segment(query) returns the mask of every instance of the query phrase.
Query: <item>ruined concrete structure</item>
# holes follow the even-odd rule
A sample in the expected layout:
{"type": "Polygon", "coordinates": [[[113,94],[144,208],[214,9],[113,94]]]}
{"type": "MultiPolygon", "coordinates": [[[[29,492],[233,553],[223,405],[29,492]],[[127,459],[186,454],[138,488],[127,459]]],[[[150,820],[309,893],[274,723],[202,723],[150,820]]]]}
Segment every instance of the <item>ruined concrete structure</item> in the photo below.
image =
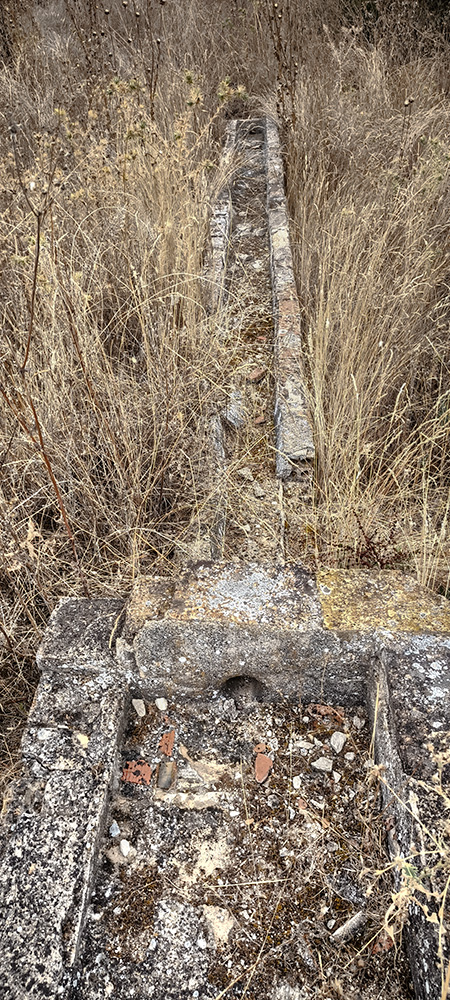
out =
{"type": "MultiPolygon", "coordinates": [[[[41,677],[23,740],[23,776],[11,790],[4,819],[0,885],[1,934],[0,993],[5,1000],[119,997],[217,997],[225,994],[210,977],[215,954],[226,945],[234,920],[226,905],[184,898],[173,891],[174,874],[161,856],[178,822],[184,838],[199,849],[188,861],[206,882],[220,860],[213,850],[216,841],[226,854],[226,828],[237,816],[233,771],[244,751],[237,743],[231,758],[220,739],[221,728],[233,741],[233,721],[254,702],[270,707],[323,702],[330,706],[363,706],[373,731],[373,754],[382,771],[390,857],[416,858],[421,839],[421,781],[428,782],[435,769],[429,736],[442,737],[450,727],[450,610],[446,599],[430,594],[400,573],[324,570],[316,578],[301,565],[262,566],[211,562],[211,537],[221,530],[216,521],[205,551],[208,557],[175,578],[138,579],[129,600],[64,599],[53,613],[38,656],[41,677]],[[196,758],[183,731],[183,706],[187,706],[196,758]],[[147,749],[153,728],[159,755],[150,760],[147,749]],[[125,925],[122,884],[132,900],[125,925]],[[114,950],[119,928],[127,944],[119,954],[114,950]],[[123,773],[138,789],[126,794],[123,773]],[[116,893],[117,905],[110,909],[110,893],[116,893]],[[224,760],[207,748],[218,745],[224,760]],[[202,721],[194,741],[195,719],[202,721]]],[[[274,310],[276,468],[279,478],[303,476],[315,456],[302,379],[299,305],[293,275],[279,142],[275,123],[261,119],[231,125],[226,153],[250,143],[253,156],[266,156],[267,212],[274,310]]],[[[423,907],[412,902],[404,933],[417,1000],[438,1000],[442,996],[439,927],[427,920],[423,907]]],[[[213,217],[211,271],[217,306],[222,295],[230,226],[230,201],[225,192],[213,217]]],[[[311,960],[299,937],[298,986],[282,979],[266,990],[272,1000],[303,998],[301,968],[311,960]]],[[[255,751],[267,755],[263,742],[255,751]]],[[[398,868],[397,884],[406,876],[398,868]]]]}

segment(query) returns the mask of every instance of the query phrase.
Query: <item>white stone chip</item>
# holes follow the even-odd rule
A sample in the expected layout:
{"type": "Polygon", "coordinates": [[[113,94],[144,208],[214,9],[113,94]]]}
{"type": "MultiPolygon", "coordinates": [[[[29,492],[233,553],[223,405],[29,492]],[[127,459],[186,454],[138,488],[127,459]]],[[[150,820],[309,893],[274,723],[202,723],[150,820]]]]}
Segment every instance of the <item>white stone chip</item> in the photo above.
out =
{"type": "Polygon", "coordinates": [[[120,842],[120,849],[121,853],[125,858],[129,855],[131,847],[131,846],[128,840],[122,839],[120,842]]]}
{"type": "Polygon", "coordinates": [[[139,718],[145,717],[146,711],[145,705],[143,699],[132,699],[132,705],[135,711],[139,718]]]}
{"type": "Polygon", "coordinates": [[[332,735],[330,739],[330,743],[333,749],[336,753],[340,753],[344,746],[346,742],[347,738],[346,734],[339,731],[335,731],[332,735]]]}
{"type": "Polygon", "coordinates": [[[349,752],[344,755],[346,761],[351,762],[353,762],[355,759],[355,753],[353,752],[349,752]]]}
{"type": "Polygon", "coordinates": [[[292,779],[292,785],[295,790],[299,790],[301,787],[301,776],[299,775],[294,775],[292,779]]]}
{"type": "Polygon", "coordinates": [[[166,699],[164,698],[157,698],[155,701],[155,705],[158,710],[162,712],[166,712],[168,707],[168,703],[166,699]]]}
{"type": "Polygon", "coordinates": [[[341,779],[341,775],[339,772],[335,771],[332,772],[332,773],[335,783],[338,783],[341,779]]]}
{"type": "Polygon", "coordinates": [[[109,833],[112,838],[117,837],[120,833],[120,829],[118,823],[114,820],[111,825],[109,829],[109,833]]]}
{"type": "Polygon", "coordinates": [[[311,762],[311,766],[318,770],[330,773],[333,768],[333,763],[332,759],[325,757],[320,757],[318,760],[311,762]]]}

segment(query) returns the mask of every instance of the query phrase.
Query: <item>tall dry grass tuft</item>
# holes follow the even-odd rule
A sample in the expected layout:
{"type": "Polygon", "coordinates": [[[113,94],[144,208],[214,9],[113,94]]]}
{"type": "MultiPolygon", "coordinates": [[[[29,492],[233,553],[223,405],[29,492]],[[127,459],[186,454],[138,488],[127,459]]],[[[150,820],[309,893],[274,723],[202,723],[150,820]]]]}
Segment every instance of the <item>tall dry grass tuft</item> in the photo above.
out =
{"type": "Polygon", "coordinates": [[[313,43],[297,80],[294,129],[286,132],[286,158],[296,266],[303,310],[305,354],[317,455],[313,528],[318,558],[332,563],[357,563],[369,556],[380,565],[412,565],[423,584],[448,588],[449,557],[448,528],[450,467],[449,456],[449,381],[450,353],[448,340],[450,259],[449,242],[450,173],[449,104],[443,89],[445,53],[437,49],[434,55],[393,63],[385,46],[367,44],[361,31],[344,29],[338,39],[325,29],[323,38],[313,43]]]}

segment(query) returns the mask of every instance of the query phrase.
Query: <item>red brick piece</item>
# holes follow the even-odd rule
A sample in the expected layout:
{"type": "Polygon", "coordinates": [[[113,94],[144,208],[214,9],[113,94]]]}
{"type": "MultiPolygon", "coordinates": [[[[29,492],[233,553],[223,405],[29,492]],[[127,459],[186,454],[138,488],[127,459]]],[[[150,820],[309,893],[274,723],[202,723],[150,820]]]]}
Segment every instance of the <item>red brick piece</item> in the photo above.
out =
{"type": "Polygon", "coordinates": [[[266,755],[262,753],[258,753],[256,757],[255,764],[255,775],[257,783],[262,783],[267,777],[269,773],[273,766],[272,760],[266,755]]]}
{"type": "Polygon", "coordinates": [[[168,757],[170,757],[172,753],[174,744],[175,734],[175,730],[172,729],[168,732],[164,733],[162,736],[159,744],[159,748],[162,753],[168,757]]]}
{"type": "Polygon", "coordinates": [[[122,776],[122,780],[131,783],[139,785],[149,785],[152,774],[152,769],[146,761],[142,759],[140,759],[133,761],[127,761],[123,770],[122,776]]]}

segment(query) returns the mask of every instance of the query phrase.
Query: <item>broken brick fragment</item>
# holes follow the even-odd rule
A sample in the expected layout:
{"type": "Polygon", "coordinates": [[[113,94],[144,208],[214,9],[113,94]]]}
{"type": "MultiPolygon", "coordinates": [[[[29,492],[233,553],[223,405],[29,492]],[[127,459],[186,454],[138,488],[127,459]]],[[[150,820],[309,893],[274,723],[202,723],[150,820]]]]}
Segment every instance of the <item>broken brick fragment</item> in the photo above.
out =
{"type": "Polygon", "coordinates": [[[173,729],[168,732],[164,733],[163,734],[160,740],[159,747],[160,751],[165,755],[169,757],[171,756],[173,750],[175,735],[175,730],[173,729]]]}
{"type": "Polygon", "coordinates": [[[122,780],[126,782],[138,785],[149,785],[152,774],[152,768],[144,759],[139,759],[134,761],[127,761],[123,769],[122,776],[122,780]]]}
{"type": "Polygon", "coordinates": [[[255,776],[258,783],[264,782],[273,766],[273,762],[265,753],[258,753],[255,760],[255,776]]]}

